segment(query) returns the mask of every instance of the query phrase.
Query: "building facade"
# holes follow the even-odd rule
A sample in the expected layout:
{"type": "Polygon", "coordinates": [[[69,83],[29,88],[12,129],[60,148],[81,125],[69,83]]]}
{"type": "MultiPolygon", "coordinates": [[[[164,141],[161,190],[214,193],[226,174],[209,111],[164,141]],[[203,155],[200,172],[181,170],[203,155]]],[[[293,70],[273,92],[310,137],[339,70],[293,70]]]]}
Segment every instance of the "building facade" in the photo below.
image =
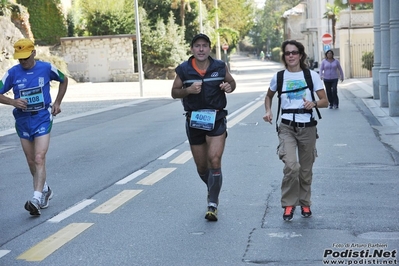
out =
{"type": "Polygon", "coordinates": [[[333,33],[328,19],[324,18],[327,3],[333,4],[333,0],[306,0],[296,7],[286,12],[284,17],[286,21],[285,29],[287,38],[294,38],[303,41],[309,57],[315,61],[320,62],[324,57],[325,49],[332,49],[343,67],[346,77],[350,78],[373,77],[373,98],[380,101],[380,107],[388,107],[390,116],[399,116],[399,61],[396,52],[399,42],[399,0],[373,0],[373,10],[344,10],[340,12],[339,18],[336,28],[336,39],[335,44],[329,45],[322,42],[322,36],[326,33],[333,33]],[[364,67],[362,57],[367,53],[374,57],[372,71],[368,70],[364,67]],[[302,36],[298,34],[298,22],[302,36]]]}
{"type": "Polygon", "coordinates": [[[372,71],[373,75],[373,95],[374,99],[380,99],[380,107],[388,107],[390,116],[399,116],[399,62],[396,49],[399,44],[399,1],[395,0],[373,0],[374,12],[374,41],[375,45],[374,50],[374,63],[372,71]]]}
{"type": "Polygon", "coordinates": [[[125,34],[127,35],[98,36],[80,37],[68,37],[60,39],[65,62],[67,63],[69,72],[74,79],[80,82],[125,82],[138,81],[138,75],[134,70],[133,42],[137,37],[134,35],[125,34]]]}

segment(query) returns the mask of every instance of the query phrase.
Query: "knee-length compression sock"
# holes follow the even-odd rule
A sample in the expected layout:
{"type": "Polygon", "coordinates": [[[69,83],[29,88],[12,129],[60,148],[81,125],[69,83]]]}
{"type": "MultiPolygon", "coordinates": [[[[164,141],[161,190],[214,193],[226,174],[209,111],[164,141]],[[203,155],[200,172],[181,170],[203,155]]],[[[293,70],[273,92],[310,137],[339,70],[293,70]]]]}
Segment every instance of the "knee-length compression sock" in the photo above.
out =
{"type": "Polygon", "coordinates": [[[209,196],[209,201],[208,205],[211,206],[217,207],[219,201],[218,200],[219,195],[222,185],[222,173],[220,168],[216,169],[210,169],[209,174],[208,182],[209,196]]]}
{"type": "Polygon", "coordinates": [[[199,174],[199,175],[201,179],[207,186],[208,188],[208,186],[209,170],[209,169],[203,174],[199,174]]]}

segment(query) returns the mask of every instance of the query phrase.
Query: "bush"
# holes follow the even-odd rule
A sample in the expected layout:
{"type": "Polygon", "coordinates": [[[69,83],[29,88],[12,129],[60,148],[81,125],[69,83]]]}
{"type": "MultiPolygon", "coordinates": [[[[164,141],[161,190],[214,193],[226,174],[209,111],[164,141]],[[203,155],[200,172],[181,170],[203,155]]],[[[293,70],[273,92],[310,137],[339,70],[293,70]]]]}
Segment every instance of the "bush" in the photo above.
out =
{"type": "Polygon", "coordinates": [[[60,0],[34,0],[36,1],[28,0],[18,0],[17,2],[27,8],[29,13],[29,20],[36,44],[45,45],[54,45],[60,43],[60,38],[67,36],[67,27],[66,22],[61,6],[60,0]]]}
{"type": "Polygon", "coordinates": [[[362,56],[361,61],[362,59],[362,68],[364,68],[370,71],[371,71],[373,66],[374,60],[374,55],[373,51],[369,52],[365,52],[362,56]]]}
{"type": "Polygon", "coordinates": [[[273,61],[277,62],[281,62],[281,49],[280,47],[276,47],[272,49],[272,54],[271,56],[273,61]]]}

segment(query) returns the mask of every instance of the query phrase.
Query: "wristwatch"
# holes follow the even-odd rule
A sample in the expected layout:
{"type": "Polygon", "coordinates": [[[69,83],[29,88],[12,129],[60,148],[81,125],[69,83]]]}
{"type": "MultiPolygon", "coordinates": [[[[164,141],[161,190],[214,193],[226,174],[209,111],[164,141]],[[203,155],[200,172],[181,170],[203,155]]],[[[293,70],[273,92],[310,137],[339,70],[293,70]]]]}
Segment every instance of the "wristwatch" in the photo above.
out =
{"type": "Polygon", "coordinates": [[[317,108],[317,101],[313,101],[313,102],[315,106],[313,107],[317,108]]]}

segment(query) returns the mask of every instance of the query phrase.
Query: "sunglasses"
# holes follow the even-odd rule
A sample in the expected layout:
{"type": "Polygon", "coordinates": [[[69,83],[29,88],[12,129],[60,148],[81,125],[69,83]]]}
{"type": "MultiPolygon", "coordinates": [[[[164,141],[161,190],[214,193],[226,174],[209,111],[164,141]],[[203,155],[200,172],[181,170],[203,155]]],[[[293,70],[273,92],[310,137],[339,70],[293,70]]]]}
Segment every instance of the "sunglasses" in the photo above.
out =
{"type": "Polygon", "coordinates": [[[298,55],[299,53],[299,51],[285,51],[284,54],[286,56],[290,56],[290,54],[294,55],[298,55]]]}

